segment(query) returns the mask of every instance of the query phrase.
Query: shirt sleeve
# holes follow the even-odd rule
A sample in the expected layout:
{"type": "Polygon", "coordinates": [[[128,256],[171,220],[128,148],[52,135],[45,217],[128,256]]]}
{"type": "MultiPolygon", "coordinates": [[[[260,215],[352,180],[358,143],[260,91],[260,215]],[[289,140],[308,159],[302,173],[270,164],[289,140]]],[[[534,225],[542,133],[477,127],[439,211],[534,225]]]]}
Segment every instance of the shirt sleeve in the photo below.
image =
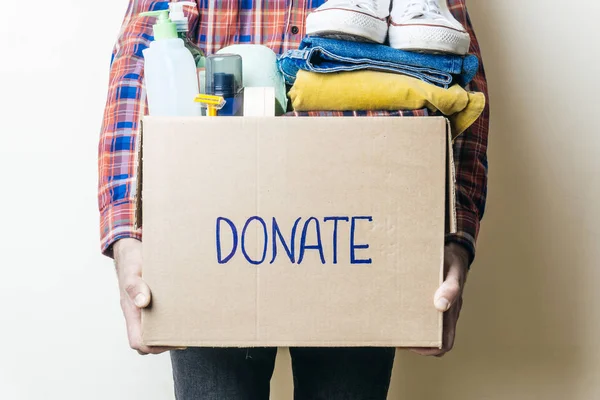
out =
{"type": "Polygon", "coordinates": [[[489,123],[489,98],[486,78],[480,48],[468,13],[465,8],[463,10],[466,21],[466,27],[471,37],[470,53],[475,54],[480,60],[479,70],[467,89],[484,93],[486,97],[486,106],[481,116],[468,130],[455,139],[453,147],[455,162],[456,173],[457,233],[447,235],[446,242],[454,242],[462,245],[470,252],[470,264],[475,256],[475,246],[479,231],[480,223],[484,213],[487,194],[487,175],[488,171],[487,150],[489,123]]]}
{"type": "MultiPolygon", "coordinates": [[[[138,16],[141,12],[168,9],[168,1],[142,0],[130,0],[111,58],[107,100],[102,125],[98,151],[98,202],[100,219],[101,252],[112,258],[112,246],[118,239],[133,238],[141,240],[142,231],[134,228],[137,150],[139,125],[140,118],[146,114],[147,106],[143,82],[143,50],[149,46],[153,38],[152,25],[155,19],[138,16]]],[[[185,7],[191,29],[197,27],[198,17],[198,7],[185,7]]]]}

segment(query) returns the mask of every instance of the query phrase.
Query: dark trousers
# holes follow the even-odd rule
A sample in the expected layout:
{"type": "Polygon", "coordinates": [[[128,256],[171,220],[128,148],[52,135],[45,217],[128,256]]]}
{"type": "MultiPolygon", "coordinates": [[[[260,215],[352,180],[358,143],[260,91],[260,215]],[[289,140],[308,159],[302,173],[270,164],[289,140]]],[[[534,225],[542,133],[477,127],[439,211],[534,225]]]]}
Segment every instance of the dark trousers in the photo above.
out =
{"type": "MultiPolygon", "coordinates": [[[[290,352],[292,361],[295,400],[385,400],[388,392],[395,353],[394,348],[291,348],[290,352]]],[[[186,350],[171,352],[175,388],[176,400],[269,400],[270,381],[274,368],[277,348],[232,349],[191,348],[186,350]]]]}

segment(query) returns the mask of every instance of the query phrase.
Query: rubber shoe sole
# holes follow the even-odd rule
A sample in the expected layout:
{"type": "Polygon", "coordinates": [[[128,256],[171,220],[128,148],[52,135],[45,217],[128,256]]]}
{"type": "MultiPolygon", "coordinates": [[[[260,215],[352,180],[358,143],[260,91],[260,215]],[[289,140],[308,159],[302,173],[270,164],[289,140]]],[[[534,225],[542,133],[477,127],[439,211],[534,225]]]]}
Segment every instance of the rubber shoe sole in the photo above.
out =
{"type": "Polygon", "coordinates": [[[316,11],[309,14],[306,21],[306,35],[311,36],[334,38],[342,40],[361,41],[365,42],[384,43],[387,36],[388,24],[386,19],[381,19],[363,12],[334,8],[316,11]]]}
{"type": "Polygon", "coordinates": [[[433,53],[448,53],[460,55],[466,55],[469,49],[470,39],[469,34],[458,30],[442,26],[418,24],[396,25],[391,24],[389,28],[389,37],[390,47],[401,50],[414,51],[433,53]]]}

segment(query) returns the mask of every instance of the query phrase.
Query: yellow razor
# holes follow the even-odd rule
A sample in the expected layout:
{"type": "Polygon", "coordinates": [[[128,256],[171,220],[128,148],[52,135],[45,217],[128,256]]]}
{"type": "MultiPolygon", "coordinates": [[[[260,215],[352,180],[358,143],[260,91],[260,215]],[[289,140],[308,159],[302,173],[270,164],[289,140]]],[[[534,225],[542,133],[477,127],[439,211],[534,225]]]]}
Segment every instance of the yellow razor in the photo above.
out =
{"type": "Polygon", "coordinates": [[[196,96],[194,101],[202,104],[202,106],[207,108],[207,115],[212,117],[217,116],[217,111],[221,109],[225,106],[226,100],[222,96],[218,96],[206,94],[200,94],[196,96]]]}

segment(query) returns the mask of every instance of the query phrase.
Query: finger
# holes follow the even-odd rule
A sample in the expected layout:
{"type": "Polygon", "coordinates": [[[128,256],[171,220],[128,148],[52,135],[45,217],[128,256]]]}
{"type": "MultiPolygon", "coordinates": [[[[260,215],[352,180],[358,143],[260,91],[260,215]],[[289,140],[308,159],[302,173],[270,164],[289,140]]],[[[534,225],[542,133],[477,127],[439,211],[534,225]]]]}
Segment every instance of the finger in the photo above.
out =
{"type": "Polygon", "coordinates": [[[136,348],[133,348],[141,355],[157,355],[165,352],[172,351],[182,351],[188,349],[185,347],[158,346],[148,346],[137,343],[135,344],[136,348]]]}
{"type": "Polygon", "coordinates": [[[406,350],[422,356],[437,356],[443,352],[444,351],[443,349],[433,348],[407,348],[406,350]]]}
{"type": "Polygon", "coordinates": [[[443,321],[443,341],[442,352],[441,352],[435,356],[440,357],[444,355],[452,349],[454,345],[456,328],[460,306],[460,301],[457,301],[451,308],[449,311],[444,314],[443,321]]]}
{"type": "Polygon", "coordinates": [[[151,293],[149,288],[147,284],[138,276],[130,276],[125,283],[125,290],[129,298],[132,302],[138,308],[146,308],[150,303],[151,297],[151,293]]]}
{"type": "Polygon", "coordinates": [[[452,257],[446,274],[445,280],[435,293],[434,298],[434,304],[438,311],[445,312],[451,307],[460,296],[462,289],[461,284],[462,280],[461,279],[462,267],[459,259],[452,257]]]}
{"type": "Polygon", "coordinates": [[[126,322],[129,344],[132,349],[137,350],[139,354],[144,355],[149,353],[148,349],[142,344],[141,325],[141,310],[130,301],[126,300],[123,305],[123,310],[126,322]]]}
{"type": "Polygon", "coordinates": [[[462,288],[466,278],[466,256],[461,256],[461,251],[451,246],[447,246],[445,252],[444,260],[445,266],[445,279],[434,295],[434,304],[437,309],[442,312],[446,312],[455,302],[457,298],[459,298],[462,292],[462,288]]]}
{"type": "Polygon", "coordinates": [[[141,318],[141,311],[134,305],[129,302],[124,307],[123,311],[124,311],[127,327],[129,342],[130,347],[135,350],[141,355],[158,354],[172,350],[184,350],[184,347],[151,346],[147,346],[142,343],[141,318]]]}
{"type": "Polygon", "coordinates": [[[156,355],[161,354],[165,352],[177,350],[182,350],[178,348],[168,347],[163,347],[145,346],[141,346],[141,348],[137,350],[140,355],[156,355]]]}
{"type": "Polygon", "coordinates": [[[450,308],[460,296],[461,290],[460,284],[458,280],[454,277],[449,276],[446,279],[438,289],[434,296],[434,305],[438,311],[445,312],[449,310],[450,308]]]}
{"type": "Polygon", "coordinates": [[[422,356],[427,356],[442,357],[452,349],[454,345],[457,322],[460,310],[461,303],[460,299],[443,315],[443,328],[442,347],[441,349],[435,348],[408,348],[406,349],[422,356]]]}

